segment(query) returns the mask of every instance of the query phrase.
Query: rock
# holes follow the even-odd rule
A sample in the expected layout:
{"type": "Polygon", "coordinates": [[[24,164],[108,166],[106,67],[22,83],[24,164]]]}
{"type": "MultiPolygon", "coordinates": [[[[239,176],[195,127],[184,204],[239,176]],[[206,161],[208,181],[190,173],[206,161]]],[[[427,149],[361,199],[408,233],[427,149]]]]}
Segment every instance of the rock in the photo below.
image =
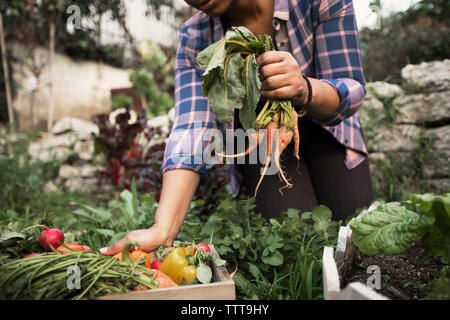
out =
{"type": "Polygon", "coordinates": [[[59,161],[64,160],[73,153],[73,146],[76,142],[77,138],[75,134],[70,132],[56,136],[49,134],[37,140],[30,143],[28,148],[28,152],[32,158],[40,160],[44,162],[49,162],[53,160],[59,161]]]}
{"type": "Polygon", "coordinates": [[[368,148],[373,152],[384,152],[411,151],[416,148],[416,144],[414,140],[420,133],[420,127],[413,125],[393,125],[393,126],[379,129],[381,130],[376,134],[376,136],[373,140],[368,142],[368,148]]]}
{"type": "Polygon", "coordinates": [[[101,167],[97,166],[89,165],[80,166],[62,165],[59,169],[58,177],[65,179],[74,178],[91,178],[95,176],[97,171],[101,170],[101,167]]]}
{"type": "Polygon", "coordinates": [[[98,184],[98,180],[95,178],[88,178],[72,177],[74,178],[67,179],[64,184],[64,186],[67,190],[72,192],[75,191],[85,191],[87,192],[97,190],[99,189],[98,184]]]}
{"type": "Polygon", "coordinates": [[[436,190],[436,193],[445,193],[449,191],[450,189],[450,178],[442,178],[440,179],[432,179],[427,181],[431,186],[433,188],[436,190]]]}
{"type": "Polygon", "coordinates": [[[396,123],[408,123],[412,124],[433,123],[443,123],[450,122],[450,91],[445,91],[443,92],[437,92],[422,94],[406,95],[402,95],[397,98],[395,104],[396,108],[399,112],[396,118],[396,123]]]}
{"type": "Polygon", "coordinates": [[[450,126],[444,126],[439,128],[429,129],[426,131],[426,135],[431,138],[434,138],[432,155],[433,157],[431,160],[426,162],[424,166],[424,176],[432,178],[446,178],[450,177],[450,126]]]}
{"type": "Polygon", "coordinates": [[[150,127],[161,127],[162,133],[162,134],[166,136],[169,135],[170,118],[169,115],[161,115],[163,116],[158,116],[148,120],[146,124],[150,127]]]}
{"type": "Polygon", "coordinates": [[[401,72],[402,77],[405,83],[408,84],[416,85],[422,88],[427,92],[435,92],[449,90],[450,86],[450,60],[448,59],[442,61],[424,62],[418,65],[408,65],[403,68],[401,72]]]}
{"type": "Polygon", "coordinates": [[[374,94],[372,92],[368,91],[367,92],[367,93],[363,103],[359,109],[357,113],[357,115],[363,127],[370,122],[370,120],[374,118],[376,115],[384,112],[384,106],[382,102],[376,98],[374,94]]]}
{"type": "Polygon", "coordinates": [[[57,135],[71,131],[75,133],[79,139],[87,139],[85,140],[91,139],[91,134],[99,135],[99,128],[93,123],[86,120],[70,117],[65,117],[60,120],[56,122],[52,129],[53,135],[57,135]]]}
{"type": "Polygon", "coordinates": [[[94,141],[91,140],[85,141],[80,140],[75,143],[74,148],[74,152],[78,155],[80,159],[84,160],[89,161],[93,159],[95,150],[95,146],[94,141]]]}
{"type": "Polygon", "coordinates": [[[450,151],[450,126],[443,126],[438,128],[428,129],[426,132],[427,135],[435,138],[433,145],[433,148],[436,150],[446,151],[450,151]]]}
{"type": "Polygon", "coordinates": [[[386,83],[388,82],[376,81],[378,82],[367,83],[367,90],[368,92],[373,91],[375,92],[375,96],[377,96],[388,99],[392,99],[402,94],[404,92],[403,91],[400,86],[394,84],[386,83]]]}
{"type": "MultiPolygon", "coordinates": [[[[110,113],[108,119],[111,124],[114,125],[116,124],[116,118],[119,114],[124,113],[126,113],[126,108],[119,108],[110,113]]],[[[128,119],[128,124],[131,125],[137,122],[137,115],[135,111],[131,110],[129,111],[130,117],[129,121],[128,119]]]]}
{"type": "Polygon", "coordinates": [[[59,190],[57,186],[51,181],[47,182],[44,186],[43,190],[47,193],[48,192],[55,192],[59,190]]]}
{"type": "Polygon", "coordinates": [[[175,108],[172,108],[168,113],[169,119],[172,123],[174,121],[175,113],[175,108]]]}

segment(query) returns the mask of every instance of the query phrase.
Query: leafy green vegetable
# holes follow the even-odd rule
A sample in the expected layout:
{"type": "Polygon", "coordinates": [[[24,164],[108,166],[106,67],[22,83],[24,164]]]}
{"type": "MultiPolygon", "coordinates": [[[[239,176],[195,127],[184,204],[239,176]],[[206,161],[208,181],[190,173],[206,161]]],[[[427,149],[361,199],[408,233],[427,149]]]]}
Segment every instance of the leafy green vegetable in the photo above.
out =
{"type": "Polygon", "coordinates": [[[439,196],[428,194],[422,195],[411,195],[410,199],[404,203],[405,207],[403,207],[390,203],[382,205],[361,219],[352,221],[350,226],[354,233],[354,241],[361,251],[367,254],[375,254],[381,252],[387,254],[399,254],[410,246],[412,242],[422,240],[428,247],[433,254],[441,256],[443,263],[450,263],[450,194],[439,196]]]}
{"type": "Polygon", "coordinates": [[[424,215],[420,215],[397,205],[388,203],[382,205],[359,220],[354,220],[349,224],[354,234],[353,239],[356,245],[363,253],[371,255],[379,253],[392,254],[398,254],[410,247],[412,243],[421,239],[429,230],[435,221],[434,216],[424,215]]]}
{"type": "Polygon", "coordinates": [[[450,262],[450,193],[442,196],[437,196],[430,194],[426,194],[422,195],[412,195],[411,200],[406,203],[411,207],[421,211],[425,214],[435,216],[435,222],[430,229],[429,232],[422,240],[429,248],[432,253],[441,256],[444,263],[449,264],[450,262]]]}
{"type": "Polygon", "coordinates": [[[258,68],[256,61],[257,56],[266,51],[273,50],[273,46],[272,39],[267,35],[255,37],[250,30],[244,27],[232,27],[225,35],[223,39],[209,46],[197,55],[196,61],[198,66],[202,69],[206,69],[202,75],[202,87],[203,95],[207,96],[211,107],[218,119],[223,122],[231,122],[233,118],[233,108],[241,110],[239,114],[241,124],[246,130],[253,127],[256,117],[256,106],[259,100],[261,83],[259,79],[258,68]]]}

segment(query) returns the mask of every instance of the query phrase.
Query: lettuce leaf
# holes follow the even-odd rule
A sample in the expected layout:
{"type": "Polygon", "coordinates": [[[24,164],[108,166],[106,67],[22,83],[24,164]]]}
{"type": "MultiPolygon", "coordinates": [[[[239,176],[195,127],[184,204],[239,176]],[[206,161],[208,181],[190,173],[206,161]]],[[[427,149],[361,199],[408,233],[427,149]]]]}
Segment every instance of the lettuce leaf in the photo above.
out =
{"type": "Polygon", "coordinates": [[[371,255],[381,253],[390,255],[394,254],[398,254],[410,247],[413,242],[420,240],[429,232],[435,221],[434,215],[430,214],[419,214],[394,204],[389,203],[381,205],[375,210],[358,220],[354,220],[349,224],[353,232],[353,240],[355,244],[363,253],[371,255]]]}
{"type": "Polygon", "coordinates": [[[430,194],[418,195],[412,195],[410,198],[409,205],[414,207],[422,211],[427,215],[433,215],[435,218],[435,222],[431,228],[430,231],[422,240],[428,247],[433,254],[441,256],[442,261],[448,265],[450,262],[450,193],[443,196],[438,196],[430,194]]]}

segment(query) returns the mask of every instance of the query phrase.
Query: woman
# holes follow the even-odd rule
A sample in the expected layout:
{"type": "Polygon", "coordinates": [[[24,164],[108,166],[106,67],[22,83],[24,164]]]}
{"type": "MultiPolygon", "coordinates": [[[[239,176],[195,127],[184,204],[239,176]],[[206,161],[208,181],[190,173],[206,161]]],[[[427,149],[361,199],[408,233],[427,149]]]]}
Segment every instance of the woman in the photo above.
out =
{"type": "MultiPolygon", "coordinates": [[[[190,5],[201,11],[186,22],[180,29],[176,73],[176,115],[172,132],[167,145],[165,155],[162,193],[154,224],[148,229],[132,231],[126,237],[110,247],[101,249],[101,254],[112,255],[120,251],[126,242],[132,240],[140,241],[142,250],[150,251],[161,245],[170,245],[180,230],[201,176],[207,168],[196,151],[203,144],[194,138],[188,152],[179,153],[180,148],[186,150],[186,136],[195,137],[194,130],[202,132],[213,127],[225,128],[240,127],[236,119],[231,125],[217,122],[206,97],[201,95],[201,72],[195,64],[197,54],[211,44],[221,39],[229,26],[245,26],[256,35],[265,34],[271,35],[278,51],[267,52],[256,58],[260,68],[262,98],[258,107],[267,99],[290,99],[297,111],[306,110],[307,115],[299,119],[301,160],[297,162],[291,151],[283,153],[281,160],[293,186],[282,195],[278,191],[279,179],[277,175],[266,176],[256,198],[258,208],[265,217],[277,216],[286,209],[291,207],[306,211],[321,203],[331,208],[334,219],[343,219],[354,212],[356,208],[369,205],[373,198],[366,149],[359,122],[355,114],[362,103],[366,93],[362,69],[358,34],[352,0],[184,0],[190,5]]],[[[260,176],[260,165],[245,164],[234,166],[233,182],[236,190],[243,186],[253,191],[260,176]]]]}

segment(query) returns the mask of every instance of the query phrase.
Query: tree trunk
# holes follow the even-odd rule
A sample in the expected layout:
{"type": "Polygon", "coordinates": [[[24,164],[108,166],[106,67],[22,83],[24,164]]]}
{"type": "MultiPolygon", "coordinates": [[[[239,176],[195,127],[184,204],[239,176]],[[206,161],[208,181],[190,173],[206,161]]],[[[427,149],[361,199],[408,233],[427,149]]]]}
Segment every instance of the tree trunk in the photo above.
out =
{"type": "Polygon", "coordinates": [[[47,132],[51,132],[53,124],[54,118],[54,101],[53,80],[54,82],[53,73],[53,62],[55,55],[55,23],[53,19],[51,19],[50,24],[50,34],[49,57],[49,64],[48,68],[49,72],[49,96],[48,113],[47,132]]]}
{"type": "Polygon", "coordinates": [[[7,61],[6,50],[5,38],[3,26],[3,20],[1,12],[0,14],[0,43],[2,55],[3,70],[5,83],[6,98],[7,104],[8,114],[10,126],[12,127],[15,121],[14,122],[14,117],[12,103],[10,84],[9,73],[7,61]]]}

